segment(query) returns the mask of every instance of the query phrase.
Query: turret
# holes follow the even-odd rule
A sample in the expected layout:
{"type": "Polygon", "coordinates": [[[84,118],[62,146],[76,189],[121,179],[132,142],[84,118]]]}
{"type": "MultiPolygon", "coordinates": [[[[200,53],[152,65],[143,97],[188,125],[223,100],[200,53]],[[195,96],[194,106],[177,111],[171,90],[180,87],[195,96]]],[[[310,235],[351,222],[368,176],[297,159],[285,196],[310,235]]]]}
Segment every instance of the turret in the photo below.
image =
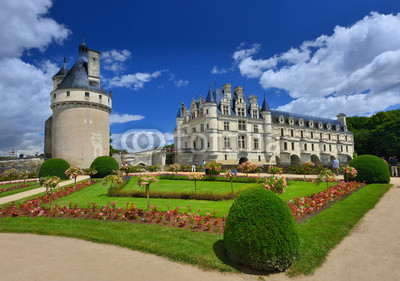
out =
{"type": "Polygon", "coordinates": [[[63,80],[67,74],[68,73],[68,69],[66,65],[66,59],[64,56],[64,60],[63,65],[57,73],[52,77],[53,83],[53,90],[56,90],[63,80]]]}

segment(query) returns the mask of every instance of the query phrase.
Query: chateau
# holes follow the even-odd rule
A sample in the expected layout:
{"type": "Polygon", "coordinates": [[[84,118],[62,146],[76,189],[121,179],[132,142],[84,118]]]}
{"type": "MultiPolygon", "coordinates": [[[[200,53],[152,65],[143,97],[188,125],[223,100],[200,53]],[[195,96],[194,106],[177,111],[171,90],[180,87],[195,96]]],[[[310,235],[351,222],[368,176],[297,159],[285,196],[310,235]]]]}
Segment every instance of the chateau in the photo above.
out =
{"type": "Polygon", "coordinates": [[[88,48],[84,42],[79,46],[79,56],[75,63],[69,71],[64,58],[64,64],[61,68],[58,73],[53,76],[53,90],[50,94],[51,98],[52,117],[48,118],[45,124],[45,144],[44,153],[46,158],[63,158],[73,166],[81,168],[88,168],[93,160],[99,156],[109,155],[109,140],[110,136],[109,117],[111,110],[112,99],[111,92],[107,93],[101,84],[100,77],[100,52],[88,48]]]}
{"type": "Polygon", "coordinates": [[[270,109],[265,97],[261,108],[257,102],[257,98],[254,94],[246,97],[241,86],[235,87],[232,93],[231,84],[226,84],[220,89],[215,88],[212,92],[210,84],[206,100],[201,95],[198,100],[192,99],[189,109],[182,103],[178,111],[174,133],[175,147],[177,148],[176,163],[189,163],[196,162],[200,164],[203,160],[214,161],[228,165],[234,165],[247,161],[260,164],[279,164],[283,165],[298,164],[305,161],[327,165],[336,157],[342,163],[347,163],[352,157],[354,150],[354,141],[353,134],[347,130],[345,115],[341,113],[337,115],[337,120],[315,117],[306,115],[296,114],[270,109]]]}

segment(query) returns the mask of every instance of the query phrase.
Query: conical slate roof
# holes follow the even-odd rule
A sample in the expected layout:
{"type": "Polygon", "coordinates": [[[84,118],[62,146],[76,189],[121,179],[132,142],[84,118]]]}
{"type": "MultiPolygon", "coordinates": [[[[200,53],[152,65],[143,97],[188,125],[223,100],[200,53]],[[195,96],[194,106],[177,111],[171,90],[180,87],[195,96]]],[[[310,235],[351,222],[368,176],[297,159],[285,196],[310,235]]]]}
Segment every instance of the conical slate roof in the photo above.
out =
{"type": "Polygon", "coordinates": [[[266,98],[264,94],[264,98],[262,106],[261,111],[270,111],[270,109],[266,100],[266,98]]]}
{"type": "Polygon", "coordinates": [[[209,102],[216,103],[216,98],[214,94],[212,93],[211,88],[211,83],[209,86],[209,90],[206,98],[206,102],[209,102]]]}
{"type": "Polygon", "coordinates": [[[60,84],[57,89],[67,89],[72,88],[88,90],[92,90],[102,92],[108,94],[101,84],[97,86],[91,85],[89,84],[88,73],[87,51],[87,47],[83,43],[80,47],[79,57],[76,62],[68,72],[63,80],[60,84]]]}

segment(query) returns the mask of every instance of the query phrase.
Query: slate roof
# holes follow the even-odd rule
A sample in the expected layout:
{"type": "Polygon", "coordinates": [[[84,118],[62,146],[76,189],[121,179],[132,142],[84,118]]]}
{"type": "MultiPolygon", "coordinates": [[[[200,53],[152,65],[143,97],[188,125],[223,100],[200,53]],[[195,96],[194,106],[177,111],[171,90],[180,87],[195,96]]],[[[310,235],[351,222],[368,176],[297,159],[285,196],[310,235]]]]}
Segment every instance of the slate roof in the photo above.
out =
{"type": "Polygon", "coordinates": [[[80,51],[79,56],[77,60],[70,70],[69,70],[64,79],[60,84],[57,89],[67,89],[72,88],[97,91],[109,95],[101,84],[98,86],[89,85],[88,72],[87,51],[80,51]]]}
{"type": "Polygon", "coordinates": [[[58,74],[56,74],[52,77],[59,76],[66,76],[68,72],[68,68],[67,68],[65,59],[64,58],[64,63],[63,65],[57,73],[58,74]]]}

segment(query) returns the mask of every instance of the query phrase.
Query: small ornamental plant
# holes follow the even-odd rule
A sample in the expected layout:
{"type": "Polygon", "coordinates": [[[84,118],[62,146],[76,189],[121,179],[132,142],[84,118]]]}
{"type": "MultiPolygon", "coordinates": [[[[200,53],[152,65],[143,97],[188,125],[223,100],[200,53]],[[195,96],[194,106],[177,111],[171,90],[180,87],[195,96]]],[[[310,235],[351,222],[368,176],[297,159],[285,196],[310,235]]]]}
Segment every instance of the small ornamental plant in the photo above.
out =
{"type": "Polygon", "coordinates": [[[212,162],[207,162],[205,165],[205,171],[206,175],[219,175],[221,170],[221,164],[214,161],[210,161],[212,162]]]}
{"type": "Polygon", "coordinates": [[[354,179],[357,175],[357,170],[355,168],[348,165],[344,165],[338,170],[344,174],[344,180],[347,182],[351,180],[349,179],[354,179]]]}
{"type": "Polygon", "coordinates": [[[14,169],[8,169],[10,170],[6,170],[3,174],[4,177],[8,180],[14,180],[19,178],[19,174],[18,170],[14,169]]]}
{"type": "Polygon", "coordinates": [[[328,189],[329,185],[329,182],[335,182],[336,180],[336,176],[330,169],[326,169],[321,170],[317,178],[313,181],[317,187],[321,182],[326,182],[327,186],[328,189]]]}
{"type": "Polygon", "coordinates": [[[231,185],[231,193],[235,192],[233,190],[233,181],[236,176],[235,173],[230,170],[229,170],[224,174],[226,175],[224,175],[226,179],[230,181],[231,185]]]}
{"type": "Polygon", "coordinates": [[[53,191],[53,189],[57,187],[60,181],[60,178],[55,176],[54,177],[50,177],[42,179],[42,184],[46,189],[46,193],[52,193],[53,191]]]}
{"type": "Polygon", "coordinates": [[[202,179],[203,177],[203,175],[194,173],[190,173],[192,174],[188,175],[188,179],[191,180],[195,181],[194,182],[195,190],[195,194],[197,190],[197,181],[202,179]]]}
{"type": "Polygon", "coordinates": [[[110,175],[106,177],[103,180],[103,184],[107,184],[109,181],[111,184],[110,188],[114,187],[113,186],[113,184],[121,184],[123,181],[121,177],[122,176],[116,175],[110,175]]]}
{"type": "Polygon", "coordinates": [[[97,174],[97,170],[93,168],[89,168],[84,170],[84,174],[89,175],[91,179],[92,177],[93,179],[93,176],[97,174]]]}
{"type": "Polygon", "coordinates": [[[19,175],[19,179],[23,179],[25,185],[26,179],[28,179],[30,174],[27,170],[22,170],[24,171],[21,171],[19,175]]]}
{"type": "Polygon", "coordinates": [[[279,175],[282,174],[283,170],[283,168],[275,166],[269,166],[268,171],[269,174],[277,175],[278,173],[279,175]]]}
{"type": "Polygon", "coordinates": [[[180,164],[176,163],[174,164],[172,164],[169,169],[175,173],[176,175],[180,170],[180,164]]]}
{"type": "Polygon", "coordinates": [[[288,187],[287,185],[286,178],[274,175],[266,179],[265,189],[266,187],[266,189],[278,194],[280,194],[284,193],[286,188],[288,187]]]}
{"type": "Polygon", "coordinates": [[[128,175],[131,170],[131,166],[129,165],[124,166],[124,165],[120,167],[119,170],[124,176],[128,175]]]}
{"type": "Polygon", "coordinates": [[[304,179],[306,174],[311,174],[312,171],[315,165],[315,164],[309,161],[306,161],[301,163],[299,169],[300,167],[300,172],[304,175],[304,179]]]}
{"type": "Polygon", "coordinates": [[[80,169],[76,167],[71,167],[66,170],[65,175],[68,177],[72,177],[74,179],[74,183],[76,184],[76,180],[78,176],[83,174],[83,171],[80,169]]]}
{"type": "Polygon", "coordinates": [[[150,184],[158,181],[158,177],[157,179],[154,175],[149,175],[141,174],[143,175],[139,175],[137,180],[137,184],[142,187],[145,187],[146,191],[147,203],[147,210],[150,211],[150,207],[149,190],[150,184]]]}

